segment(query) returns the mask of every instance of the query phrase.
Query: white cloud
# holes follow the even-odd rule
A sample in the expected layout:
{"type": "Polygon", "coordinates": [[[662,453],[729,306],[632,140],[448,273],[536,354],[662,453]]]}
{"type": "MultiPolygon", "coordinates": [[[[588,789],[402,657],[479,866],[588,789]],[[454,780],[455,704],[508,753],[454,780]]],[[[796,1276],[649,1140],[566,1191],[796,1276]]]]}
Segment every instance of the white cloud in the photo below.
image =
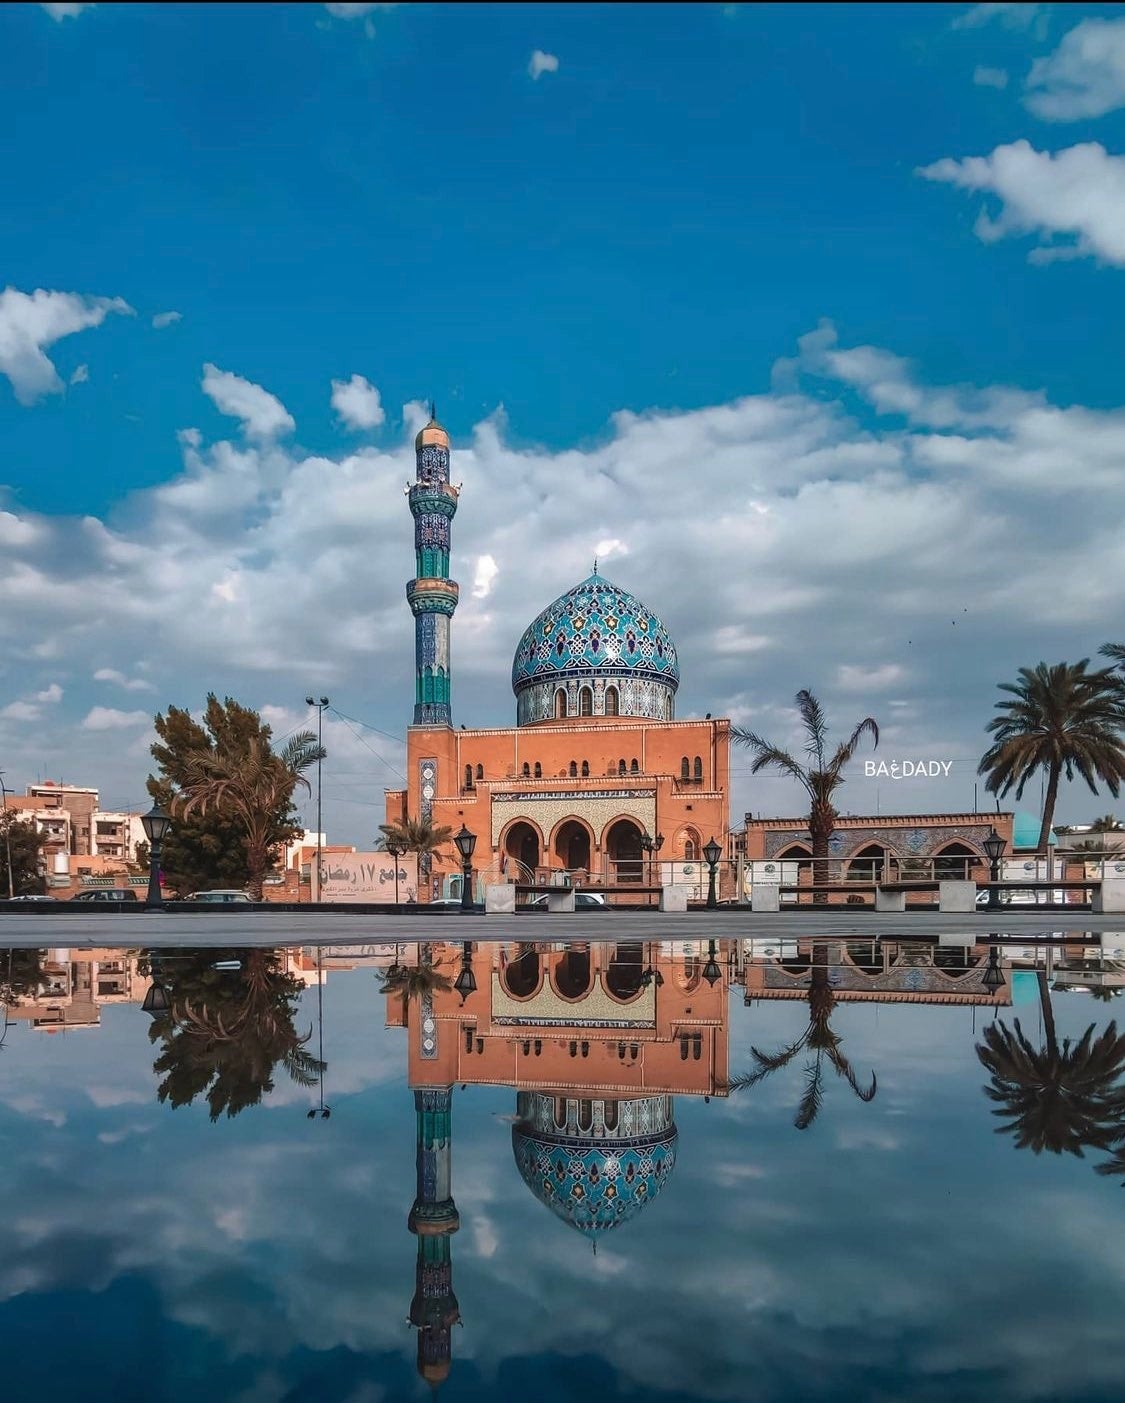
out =
{"type": "Polygon", "coordinates": [[[1038,35],[1044,33],[1048,15],[1048,8],[1045,4],[1029,3],[982,3],[974,6],[968,11],[952,20],[952,29],[965,29],[982,27],[997,20],[1007,29],[1024,30],[1035,28],[1038,35]]]}
{"type": "Polygon", "coordinates": [[[162,329],[182,320],[182,313],[174,310],[170,310],[165,312],[159,313],[153,316],[152,321],[152,326],[157,329],[162,329]]]}
{"type": "Polygon", "coordinates": [[[41,708],[32,703],[21,701],[15,701],[0,709],[0,719],[18,722],[28,722],[38,720],[41,715],[41,708]]]}
{"type": "Polygon", "coordinates": [[[94,3],[43,3],[39,6],[56,22],[60,22],[66,18],[77,18],[85,9],[96,8],[94,3]]]}
{"type": "Polygon", "coordinates": [[[1005,69],[987,67],[978,65],[974,70],[973,77],[974,84],[1003,90],[1008,85],[1009,75],[1005,69]]]}
{"type": "Polygon", "coordinates": [[[389,10],[397,6],[393,3],[349,3],[345,0],[335,0],[325,4],[325,8],[333,17],[346,20],[363,20],[363,30],[368,39],[374,38],[375,28],[371,17],[377,10],[389,10]]]}
{"type": "Polygon", "coordinates": [[[1054,154],[1037,151],[1024,139],[995,149],[989,156],[939,160],[917,172],[927,179],[950,184],[965,190],[994,195],[1002,202],[995,218],[982,208],[974,230],[984,242],[994,242],[1012,235],[1036,234],[1040,245],[1030,254],[1033,262],[1048,262],[1060,257],[1091,256],[1116,265],[1125,264],[1125,158],[1108,154],[1097,142],[1077,145],[1054,154]],[[1051,242],[1061,236],[1066,242],[1051,242]]]}
{"type": "Polygon", "coordinates": [[[107,668],[100,668],[93,673],[93,680],[113,683],[129,691],[138,691],[155,692],[157,689],[153,683],[141,678],[135,678],[131,679],[118,670],[107,668]]]}
{"type": "Polygon", "coordinates": [[[100,731],[128,729],[151,723],[152,718],[149,712],[138,710],[129,712],[98,706],[94,706],[81,723],[82,729],[89,731],[100,731]]]}
{"type": "Polygon", "coordinates": [[[487,597],[499,572],[499,568],[492,555],[482,555],[478,559],[474,575],[473,588],[473,598],[482,599],[487,597]]]}
{"type": "Polygon", "coordinates": [[[559,70],[559,60],[557,56],[538,49],[534,49],[529,60],[528,71],[532,79],[536,81],[544,73],[553,73],[559,70]]]}
{"type": "Polygon", "coordinates": [[[61,700],[64,693],[62,687],[57,683],[51,683],[46,689],[36,694],[36,702],[51,704],[57,703],[61,700]]]}
{"type": "Polygon", "coordinates": [[[857,665],[841,665],[837,671],[836,684],[843,692],[866,692],[883,691],[895,686],[905,678],[905,670],[900,664],[888,663],[872,667],[865,667],[857,665]]]}
{"type": "Polygon", "coordinates": [[[385,421],[385,414],[378,389],[363,376],[356,373],[347,381],[332,379],[331,403],[340,421],[348,427],[359,430],[366,430],[378,427],[385,421]]]}
{"type": "Polygon", "coordinates": [[[248,437],[265,440],[294,430],[295,422],[280,400],[260,386],[230,372],[223,371],[208,362],[204,367],[202,391],[211,398],[220,412],[241,419],[248,437]]]}
{"type": "Polygon", "coordinates": [[[39,289],[28,295],[10,286],[0,293],[0,372],[10,380],[17,399],[21,404],[31,405],[46,394],[63,392],[63,384],[53,364],[44,352],[45,348],[64,337],[101,324],[109,313],[132,314],[132,309],[120,298],[92,297],[39,289]]]}
{"type": "Polygon", "coordinates": [[[31,521],[4,510],[0,510],[0,547],[13,548],[31,545],[39,538],[40,532],[31,521]]]}
{"type": "Polygon", "coordinates": [[[87,364],[83,363],[78,366],[70,377],[70,385],[74,385],[87,382],[89,379],[89,369],[87,364]]]}
{"type": "Polygon", "coordinates": [[[1125,19],[1091,19],[1084,20],[1065,35],[1055,52],[1034,62],[1027,83],[1026,105],[1038,116],[1048,121],[1068,121],[1098,117],[1125,105],[1125,19]]]}

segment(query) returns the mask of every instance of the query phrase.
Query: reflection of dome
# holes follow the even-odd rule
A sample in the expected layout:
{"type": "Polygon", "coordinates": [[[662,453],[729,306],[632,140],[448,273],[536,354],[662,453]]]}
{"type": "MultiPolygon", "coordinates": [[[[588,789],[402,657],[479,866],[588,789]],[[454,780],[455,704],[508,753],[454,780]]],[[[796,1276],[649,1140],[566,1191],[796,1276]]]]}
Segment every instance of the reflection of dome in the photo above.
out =
{"type": "Polygon", "coordinates": [[[513,660],[512,684],[518,700],[518,724],[526,724],[556,717],[555,693],[560,686],[572,692],[566,715],[580,715],[578,691],[585,681],[594,691],[593,715],[613,714],[671,720],[679,677],[676,649],[661,620],[638,599],[595,573],[550,604],[523,633],[513,660]],[[604,687],[617,687],[617,712],[604,706],[604,687]]]}
{"type": "Polygon", "coordinates": [[[591,1239],[632,1219],[659,1193],[674,1167],[678,1136],[672,1117],[672,1098],[666,1095],[630,1100],[586,1101],[566,1100],[539,1093],[518,1093],[518,1122],[512,1126],[513,1148],[519,1173],[537,1198],[562,1219],[591,1239]],[[587,1110],[590,1127],[580,1130],[576,1117],[587,1110]]]}

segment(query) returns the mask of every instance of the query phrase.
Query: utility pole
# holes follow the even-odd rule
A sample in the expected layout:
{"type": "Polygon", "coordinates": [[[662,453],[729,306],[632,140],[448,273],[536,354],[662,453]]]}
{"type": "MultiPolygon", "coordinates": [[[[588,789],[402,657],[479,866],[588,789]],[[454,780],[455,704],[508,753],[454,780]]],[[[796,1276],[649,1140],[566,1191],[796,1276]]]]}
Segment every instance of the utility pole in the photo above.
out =
{"type": "Polygon", "coordinates": [[[314,868],[315,876],[311,885],[312,889],[311,893],[313,902],[319,902],[321,885],[322,812],[321,766],[323,755],[322,737],[323,733],[323,710],[331,704],[329,698],[322,695],[317,702],[310,694],[305,700],[307,705],[316,707],[318,715],[317,735],[318,739],[317,768],[317,819],[316,853],[314,868]]]}
{"type": "Polygon", "coordinates": [[[0,805],[2,809],[5,844],[5,850],[8,878],[8,897],[11,901],[14,897],[14,880],[12,866],[10,840],[10,829],[8,824],[6,803],[7,791],[0,770],[0,805]]]}

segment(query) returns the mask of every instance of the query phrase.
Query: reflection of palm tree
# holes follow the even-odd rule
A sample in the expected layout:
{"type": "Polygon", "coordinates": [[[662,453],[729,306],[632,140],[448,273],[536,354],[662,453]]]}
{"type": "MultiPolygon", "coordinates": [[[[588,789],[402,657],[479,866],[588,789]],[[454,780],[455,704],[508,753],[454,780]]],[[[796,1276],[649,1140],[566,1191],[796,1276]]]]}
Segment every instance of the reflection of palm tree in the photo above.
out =
{"type": "Polygon", "coordinates": [[[212,1121],[225,1112],[229,1117],[260,1101],[263,1094],[273,1089],[273,1070],[279,1064],[295,1084],[312,1088],[325,1068],[323,1062],[310,1054],[306,1046],[312,1031],[301,1036],[292,1023],[303,985],[281,967],[276,952],[269,950],[227,952],[208,950],[167,962],[154,958],[168,995],[168,1011],[156,1017],[149,1031],[150,1040],[164,1044],[153,1069],[162,1076],[157,1098],[178,1108],[205,1094],[212,1121]],[[241,957],[241,968],[235,972],[214,969],[224,956],[241,957]]]}
{"type": "Polygon", "coordinates": [[[1125,1187],[1125,1134],[1114,1143],[1112,1157],[1111,1158],[1095,1166],[1095,1172],[1102,1176],[1115,1177],[1121,1176],[1122,1187],[1125,1187]]]}
{"type": "Polygon", "coordinates": [[[397,963],[383,973],[380,993],[397,995],[401,998],[404,1018],[410,1002],[437,991],[445,992],[451,990],[453,985],[449,976],[441,972],[442,964],[434,965],[432,959],[432,945],[424,942],[420,948],[419,964],[402,966],[397,963]]]}
{"type": "Polygon", "coordinates": [[[827,949],[823,946],[814,946],[809,997],[809,1023],[802,1035],[793,1043],[773,1054],[765,1054],[752,1047],[751,1052],[757,1069],[743,1076],[733,1078],[729,1084],[731,1091],[752,1087],[772,1073],[788,1065],[802,1050],[815,1054],[805,1067],[805,1090],[794,1119],[797,1129],[807,1129],[816,1118],[822,1102],[824,1061],[828,1062],[840,1077],[846,1081],[861,1101],[870,1102],[876,1094],[877,1084],[873,1071],[869,1088],[862,1088],[850,1063],[841,1050],[842,1038],[831,1029],[830,1020],[836,1002],[828,980],[827,949]]]}
{"type": "Polygon", "coordinates": [[[992,1113],[1005,1121],[996,1131],[1012,1133],[1018,1147],[1082,1157],[1085,1146],[1109,1150],[1121,1133],[1125,1112],[1125,1089],[1116,1083],[1125,1065],[1125,1036],[1119,1036],[1113,1021],[1095,1038],[1095,1024],[1091,1024],[1075,1045],[1067,1037],[1059,1044],[1045,975],[1041,970],[1038,975],[1045,1039],[1044,1047],[1036,1049],[1024,1034],[1017,1018],[1012,1028],[1001,1022],[988,1025],[976,1050],[981,1063],[992,1076],[984,1092],[998,1106],[992,1113]]]}

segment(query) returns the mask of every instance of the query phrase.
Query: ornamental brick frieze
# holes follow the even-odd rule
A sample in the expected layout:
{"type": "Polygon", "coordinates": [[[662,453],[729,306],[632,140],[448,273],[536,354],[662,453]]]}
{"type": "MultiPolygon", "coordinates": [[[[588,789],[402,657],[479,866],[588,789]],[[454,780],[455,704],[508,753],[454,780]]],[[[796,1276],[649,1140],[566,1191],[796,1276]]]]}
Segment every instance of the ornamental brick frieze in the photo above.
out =
{"type": "MultiPolygon", "coordinates": [[[[874,826],[862,828],[839,829],[830,837],[828,846],[830,857],[847,859],[866,846],[877,843],[901,857],[930,856],[950,842],[963,842],[979,851],[992,826],[989,821],[976,824],[919,826],[911,828],[874,826]]],[[[788,847],[794,844],[812,845],[807,828],[795,828],[771,831],[764,834],[766,859],[775,858],[788,847]]]]}
{"type": "Polygon", "coordinates": [[[501,832],[510,823],[519,819],[529,820],[536,824],[547,839],[559,821],[571,816],[584,820],[593,831],[595,843],[599,843],[605,827],[615,818],[630,818],[646,831],[655,832],[656,792],[652,789],[644,791],[633,790],[571,791],[560,790],[543,793],[526,792],[509,794],[492,792],[492,848],[498,847],[501,832]]]}
{"type": "Polygon", "coordinates": [[[492,1022],[497,1025],[556,1026],[580,1026],[655,1028],[655,986],[644,987],[637,998],[625,1004],[612,997],[603,986],[599,973],[590,992],[577,1004],[562,998],[555,990],[546,975],[538,992],[528,999],[515,999],[505,990],[498,973],[494,972],[492,984],[492,1022]]]}

